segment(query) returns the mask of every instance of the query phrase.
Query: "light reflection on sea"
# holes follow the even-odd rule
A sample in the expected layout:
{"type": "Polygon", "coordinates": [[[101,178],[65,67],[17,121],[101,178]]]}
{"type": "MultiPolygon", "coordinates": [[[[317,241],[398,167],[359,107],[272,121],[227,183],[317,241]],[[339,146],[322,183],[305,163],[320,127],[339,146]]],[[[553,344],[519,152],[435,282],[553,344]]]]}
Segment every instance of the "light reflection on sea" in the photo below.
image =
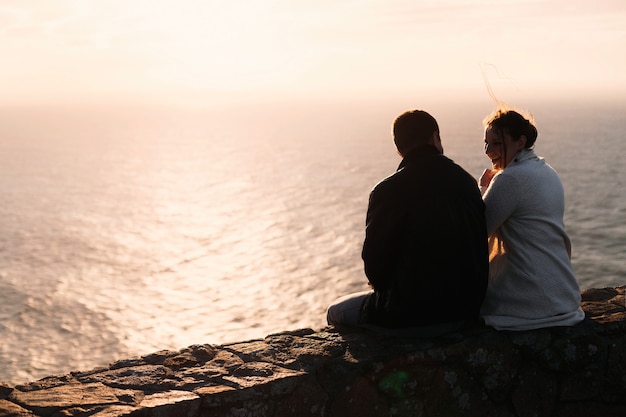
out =
{"type": "MultiPolygon", "coordinates": [[[[389,127],[394,117],[410,105],[317,106],[192,112],[120,111],[27,109],[4,113],[0,122],[4,133],[0,145],[0,231],[0,380],[14,383],[101,365],[121,358],[200,343],[219,343],[255,338],[286,329],[324,326],[324,307],[338,295],[366,288],[360,257],[367,194],[377,181],[393,172],[399,160],[392,147],[389,127]]],[[[623,249],[626,238],[623,164],[625,123],[617,111],[602,113],[602,128],[551,108],[534,110],[541,131],[536,151],[560,172],[567,191],[566,225],[574,243],[574,264],[582,287],[618,285],[624,280],[623,249]]],[[[492,104],[470,109],[443,107],[428,108],[440,122],[446,153],[477,177],[485,166],[480,121],[492,104]]]]}

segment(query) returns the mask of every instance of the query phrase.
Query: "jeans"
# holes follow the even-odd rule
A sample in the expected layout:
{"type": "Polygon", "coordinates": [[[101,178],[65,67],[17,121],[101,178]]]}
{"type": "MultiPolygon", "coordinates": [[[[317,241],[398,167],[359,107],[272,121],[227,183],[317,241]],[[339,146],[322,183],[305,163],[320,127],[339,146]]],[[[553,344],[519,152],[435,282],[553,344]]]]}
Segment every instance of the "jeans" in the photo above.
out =
{"type": "Polygon", "coordinates": [[[373,292],[370,290],[360,292],[346,295],[339,298],[330,305],[327,310],[327,321],[329,325],[337,325],[358,326],[361,309],[367,296],[373,292]]]}
{"type": "Polygon", "coordinates": [[[405,337],[415,337],[428,338],[437,337],[447,333],[453,332],[458,330],[468,323],[467,319],[452,322],[442,323],[406,328],[387,328],[370,324],[359,324],[359,319],[363,304],[367,296],[374,291],[369,290],[350,294],[340,297],[333,302],[327,309],[327,321],[329,325],[338,326],[344,326],[361,327],[365,329],[390,336],[405,337]]]}

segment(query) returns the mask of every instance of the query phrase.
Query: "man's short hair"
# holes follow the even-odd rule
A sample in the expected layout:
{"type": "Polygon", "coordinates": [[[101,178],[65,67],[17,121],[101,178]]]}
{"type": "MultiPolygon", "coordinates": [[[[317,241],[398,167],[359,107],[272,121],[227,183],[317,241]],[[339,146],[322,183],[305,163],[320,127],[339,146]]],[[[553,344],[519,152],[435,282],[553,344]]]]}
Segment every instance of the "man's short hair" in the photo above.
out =
{"type": "Polygon", "coordinates": [[[394,142],[400,154],[404,156],[410,151],[416,147],[421,145],[428,144],[434,132],[439,131],[437,121],[429,114],[422,110],[411,110],[405,112],[396,118],[393,127],[394,142]]]}

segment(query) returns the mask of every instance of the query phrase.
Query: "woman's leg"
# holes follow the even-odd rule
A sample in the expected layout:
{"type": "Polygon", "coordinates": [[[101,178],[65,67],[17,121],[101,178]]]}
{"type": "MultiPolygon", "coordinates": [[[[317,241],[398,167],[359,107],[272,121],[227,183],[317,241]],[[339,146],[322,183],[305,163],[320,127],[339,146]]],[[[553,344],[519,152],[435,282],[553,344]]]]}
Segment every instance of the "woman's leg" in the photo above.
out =
{"type": "Polygon", "coordinates": [[[363,303],[368,295],[372,293],[372,291],[365,291],[357,293],[349,294],[341,297],[334,301],[327,309],[327,321],[329,325],[337,325],[358,326],[358,321],[363,303]]]}

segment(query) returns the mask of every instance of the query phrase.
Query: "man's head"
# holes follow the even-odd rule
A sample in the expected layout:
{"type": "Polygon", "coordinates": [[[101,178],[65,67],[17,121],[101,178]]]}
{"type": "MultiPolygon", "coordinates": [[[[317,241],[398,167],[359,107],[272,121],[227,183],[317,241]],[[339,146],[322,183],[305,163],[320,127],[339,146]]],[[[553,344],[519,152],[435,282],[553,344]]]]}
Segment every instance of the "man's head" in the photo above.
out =
{"type": "Polygon", "coordinates": [[[394,122],[393,127],[394,142],[400,155],[404,157],[412,150],[420,146],[429,144],[435,146],[442,154],[443,152],[437,121],[431,115],[424,111],[420,110],[410,110],[398,116],[394,122]]]}

